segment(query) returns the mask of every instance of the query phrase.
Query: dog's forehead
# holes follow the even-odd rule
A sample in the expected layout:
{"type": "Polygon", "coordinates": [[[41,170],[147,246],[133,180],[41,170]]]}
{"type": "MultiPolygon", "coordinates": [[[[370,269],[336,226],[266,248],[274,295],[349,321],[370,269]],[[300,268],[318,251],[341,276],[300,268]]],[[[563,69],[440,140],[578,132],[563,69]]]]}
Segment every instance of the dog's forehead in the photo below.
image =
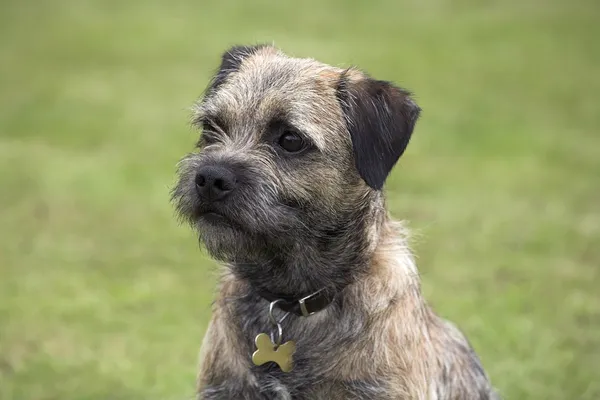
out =
{"type": "Polygon", "coordinates": [[[311,59],[293,58],[279,52],[274,52],[267,49],[247,57],[241,64],[238,70],[230,73],[226,80],[219,88],[202,102],[198,109],[199,114],[210,115],[218,115],[219,119],[226,122],[230,134],[247,136],[253,133],[248,130],[264,127],[274,118],[284,119],[311,137],[317,146],[323,149],[340,140],[340,128],[345,126],[341,107],[336,97],[336,90],[340,77],[344,70],[311,59]]]}

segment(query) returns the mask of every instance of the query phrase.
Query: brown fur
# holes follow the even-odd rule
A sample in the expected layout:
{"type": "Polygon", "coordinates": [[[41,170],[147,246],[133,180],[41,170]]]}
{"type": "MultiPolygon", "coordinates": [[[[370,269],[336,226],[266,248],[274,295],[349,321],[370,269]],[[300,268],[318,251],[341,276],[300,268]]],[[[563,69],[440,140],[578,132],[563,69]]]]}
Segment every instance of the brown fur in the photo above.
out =
{"type": "Polygon", "coordinates": [[[406,92],[387,82],[376,81],[357,69],[340,69],[309,59],[290,58],[271,46],[233,48],[224,55],[221,67],[196,110],[195,121],[205,129],[197,151],[184,159],[180,167],[180,180],[173,195],[180,214],[194,226],[209,253],[226,263],[213,313],[202,347],[198,389],[198,399],[324,399],[493,399],[497,398],[472,348],[459,330],[434,314],[422,297],[418,273],[408,246],[406,230],[388,216],[380,188],[393,165],[407,146],[419,109],[406,92]],[[251,362],[254,336],[273,329],[267,318],[268,302],[257,294],[262,290],[299,297],[323,288],[336,294],[331,306],[309,317],[289,316],[283,325],[285,338],[296,340],[295,370],[284,374],[272,365],[254,366],[251,362]],[[206,204],[196,195],[193,183],[198,169],[205,165],[224,165],[237,174],[240,182],[233,195],[216,208],[226,222],[208,223],[203,213],[215,204],[206,204]],[[298,155],[288,154],[277,147],[280,123],[304,136],[313,147],[298,155]]]}

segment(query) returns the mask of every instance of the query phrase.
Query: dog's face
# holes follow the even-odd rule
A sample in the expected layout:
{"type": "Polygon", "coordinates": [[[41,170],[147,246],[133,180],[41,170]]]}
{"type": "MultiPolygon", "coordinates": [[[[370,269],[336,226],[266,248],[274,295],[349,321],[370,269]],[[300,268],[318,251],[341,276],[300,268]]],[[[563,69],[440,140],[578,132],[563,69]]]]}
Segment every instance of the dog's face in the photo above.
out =
{"type": "Polygon", "coordinates": [[[201,241],[213,257],[230,262],[255,262],[286,253],[316,251],[315,246],[327,246],[327,237],[343,237],[358,221],[367,218],[388,174],[406,147],[420,110],[405,92],[386,82],[373,80],[355,69],[343,70],[308,59],[290,58],[271,46],[251,47],[234,47],[224,54],[220,68],[196,109],[195,122],[202,130],[198,150],[181,160],[179,180],[172,196],[180,214],[198,230],[201,241]]]}

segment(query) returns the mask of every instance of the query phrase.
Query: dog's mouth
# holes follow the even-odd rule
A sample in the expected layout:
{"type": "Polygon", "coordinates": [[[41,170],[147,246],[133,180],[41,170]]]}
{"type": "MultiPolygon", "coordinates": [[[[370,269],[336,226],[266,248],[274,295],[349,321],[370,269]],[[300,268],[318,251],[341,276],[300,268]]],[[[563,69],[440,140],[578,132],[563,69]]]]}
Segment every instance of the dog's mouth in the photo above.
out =
{"type": "Polygon", "coordinates": [[[210,207],[197,210],[196,217],[197,223],[203,226],[212,227],[228,227],[240,231],[244,230],[241,224],[238,222],[231,216],[227,213],[221,211],[210,207]]]}
{"type": "Polygon", "coordinates": [[[206,211],[198,214],[198,219],[204,222],[206,222],[212,224],[222,224],[227,223],[230,221],[227,217],[220,213],[213,211],[206,211]]]}

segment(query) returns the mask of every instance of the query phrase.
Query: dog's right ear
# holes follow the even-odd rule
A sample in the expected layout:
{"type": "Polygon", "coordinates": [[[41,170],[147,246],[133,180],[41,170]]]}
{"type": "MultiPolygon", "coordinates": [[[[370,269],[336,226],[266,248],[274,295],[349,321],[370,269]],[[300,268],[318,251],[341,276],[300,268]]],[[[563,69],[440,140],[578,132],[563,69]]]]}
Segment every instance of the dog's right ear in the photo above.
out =
{"type": "Polygon", "coordinates": [[[260,43],[259,45],[249,46],[236,45],[224,52],[221,58],[221,63],[219,68],[208,87],[205,94],[209,94],[213,92],[226,81],[227,77],[233,72],[237,71],[245,58],[253,54],[258,50],[268,46],[260,43]]]}
{"type": "Polygon", "coordinates": [[[381,190],[387,177],[407,146],[420,113],[420,109],[410,96],[408,92],[386,81],[376,80],[366,76],[359,79],[348,80],[344,73],[339,80],[336,94],[346,121],[347,128],[350,134],[356,167],[360,175],[369,186],[376,190],[381,190]]]}

